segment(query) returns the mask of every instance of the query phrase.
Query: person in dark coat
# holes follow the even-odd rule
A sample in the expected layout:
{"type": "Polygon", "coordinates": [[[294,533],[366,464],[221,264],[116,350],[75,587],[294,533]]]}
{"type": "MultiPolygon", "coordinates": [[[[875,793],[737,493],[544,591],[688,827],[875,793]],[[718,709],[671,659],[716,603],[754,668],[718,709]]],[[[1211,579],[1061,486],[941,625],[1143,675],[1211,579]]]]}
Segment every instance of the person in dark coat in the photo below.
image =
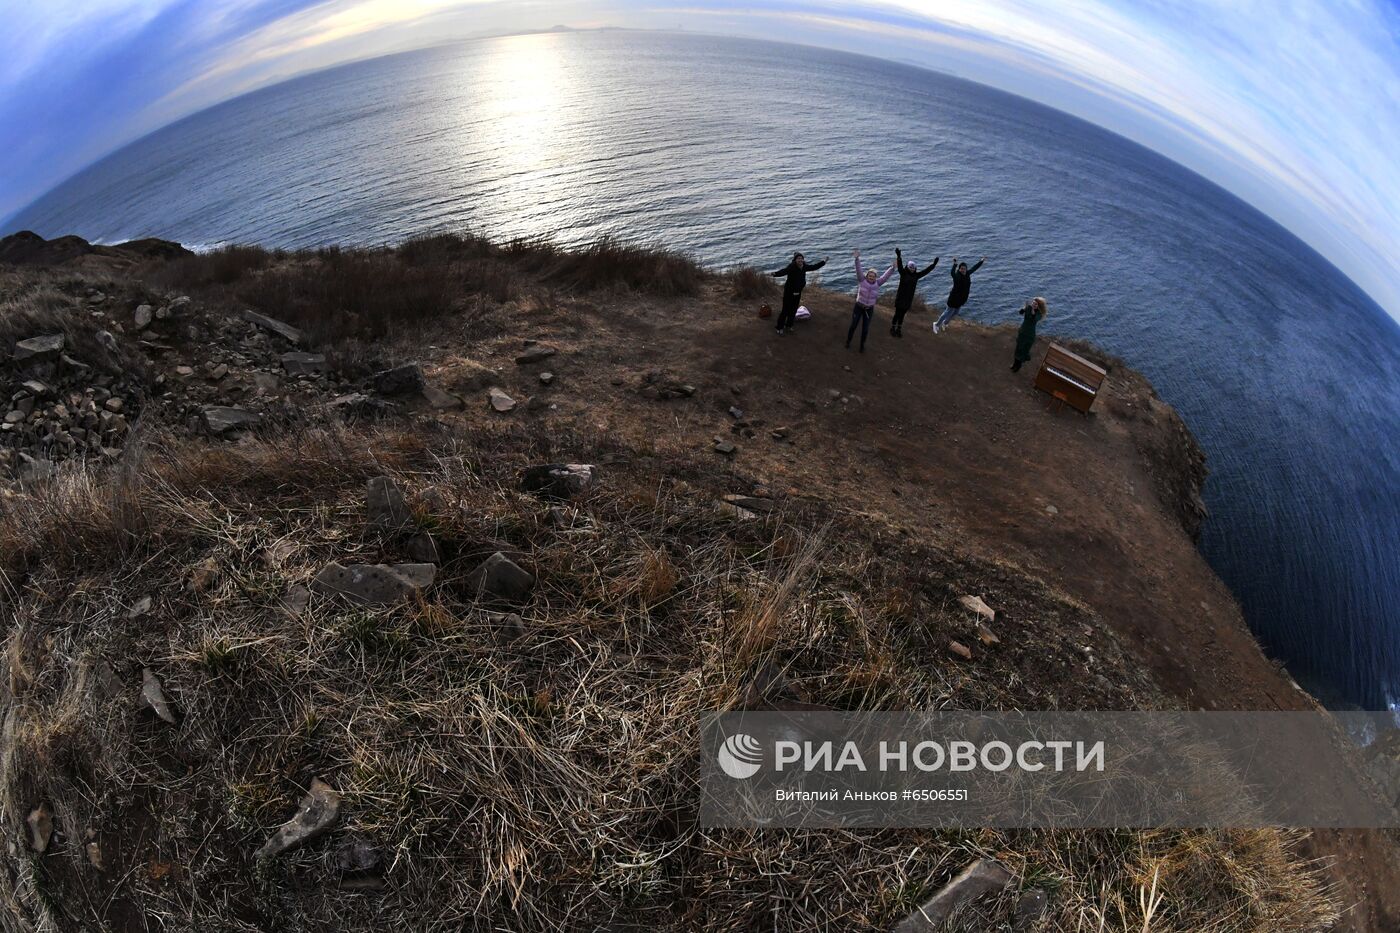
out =
{"type": "Polygon", "coordinates": [[[902,325],[905,316],[912,305],[919,280],[934,270],[940,260],[937,256],[929,266],[921,270],[917,270],[916,264],[912,261],[905,263],[897,246],[896,251],[896,265],[899,271],[899,282],[895,300],[894,313],[890,332],[892,336],[902,337],[902,325]]]}
{"type": "Polygon", "coordinates": [[[1031,351],[1036,339],[1037,324],[1045,317],[1048,311],[1044,297],[1036,297],[1026,302],[1020,312],[1023,318],[1018,330],[1011,372],[1016,372],[1031,359],[1031,351]]]}
{"type": "Polygon", "coordinates": [[[827,263],[825,258],[811,265],[806,265],[802,252],[796,252],[788,265],[770,275],[776,278],[785,278],[782,307],[777,320],[775,329],[778,334],[783,334],[792,327],[806,282],[806,272],[818,270],[827,263]]]}
{"type": "Polygon", "coordinates": [[[947,301],[945,310],[933,326],[933,333],[938,334],[951,323],[952,319],[958,315],[969,299],[971,275],[981,267],[987,259],[984,255],[976,264],[969,268],[966,263],[960,263],[954,258],[951,272],[952,286],[947,301]]]}

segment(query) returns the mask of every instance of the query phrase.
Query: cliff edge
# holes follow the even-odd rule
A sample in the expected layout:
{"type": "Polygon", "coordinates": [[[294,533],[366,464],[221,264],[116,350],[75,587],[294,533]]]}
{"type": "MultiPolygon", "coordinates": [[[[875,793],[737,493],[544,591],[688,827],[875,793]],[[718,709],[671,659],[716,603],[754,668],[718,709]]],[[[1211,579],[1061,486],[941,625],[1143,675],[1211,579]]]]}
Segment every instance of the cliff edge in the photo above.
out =
{"type": "Polygon", "coordinates": [[[1141,892],[1154,876],[1171,907],[1153,931],[1384,929],[1399,917],[1393,842],[1379,834],[1251,832],[703,832],[694,825],[692,725],[698,712],[722,708],[1309,709],[1315,704],[1257,648],[1232,598],[1195,549],[1205,460],[1188,429],[1139,374],[1081,344],[1111,369],[1093,416],[1048,409],[1027,372],[1009,373],[1013,331],[962,323],[935,337],[917,310],[898,340],[876,322],[868,353],[843,349],[849,298],[809,288],[813,319],[782,338],[755,312],[773,288],[756,273],[713,274],[674,254],[603,243],[584,251],[436,236],[392,250],[71,252],[0,268],[0,373],[11,398],[0,436],[0,590],[9,670],[1,691],[0,814],[7,828],[4,929],[324,929],[464,927],[889,928],[975,859],[996,859],[1011,877],[954,929],[1141,928],[1141,892]],[[963,596],[984,599],[995,619],[969,614],[963,596]]]}

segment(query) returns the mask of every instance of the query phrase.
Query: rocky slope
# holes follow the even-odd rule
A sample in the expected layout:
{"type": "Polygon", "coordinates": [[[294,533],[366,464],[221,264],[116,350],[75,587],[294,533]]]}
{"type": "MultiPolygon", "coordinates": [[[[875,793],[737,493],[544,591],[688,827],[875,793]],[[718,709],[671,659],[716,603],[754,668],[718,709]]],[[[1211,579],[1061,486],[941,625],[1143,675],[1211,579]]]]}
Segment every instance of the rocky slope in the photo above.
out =
{"type": "Polygon", "coordinates": [[[1383,929],[1396,918],[1394,844],[1373,833],[1302,838],[1285,833],[705,832],[694,827],[692,728],[698,711],[734,707],[1121,709],[1165,707],[1307,708],[1312,702],[1258,652],[1229,596],[1194,550],[1204,460],[1179,417],[1118,360],[1095,418],[1046,412],[1025,379],[1006,374],[1010,332],[972,326],[875,342],[864,357],[840,349],[846,298],[812,290],[813,324],[781,341],[753,313],[765,283],[703,272],[681,258],[605,244],[585,253],[439,237],[389,252],[274,255],[248,249],[195,258],[174,247],[54,249],[28,239],[0,250],[27,263],[0,268],[0,378],[6,383],[0,552],[8,675],[1,693],[0,813],[10,833],[3,859],[4,929],[261,929],[890,928],[941,892],[960,929],[1144,929],[1141,893],[1155,879],[1165,899],[1152,931],[1383,929]]]}

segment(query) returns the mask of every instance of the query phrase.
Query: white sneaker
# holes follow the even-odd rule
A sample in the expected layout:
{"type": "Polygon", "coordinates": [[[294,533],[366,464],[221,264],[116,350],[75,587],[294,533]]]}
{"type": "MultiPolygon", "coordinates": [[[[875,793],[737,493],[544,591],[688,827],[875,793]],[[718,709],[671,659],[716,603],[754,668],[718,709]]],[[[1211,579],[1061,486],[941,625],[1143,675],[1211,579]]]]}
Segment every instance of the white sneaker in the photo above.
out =
{"type": "Polygon", "coordinates": [[[932,331],[935,336],[940,333],[939,327],[936,321],[932,325],[932,331]]]}

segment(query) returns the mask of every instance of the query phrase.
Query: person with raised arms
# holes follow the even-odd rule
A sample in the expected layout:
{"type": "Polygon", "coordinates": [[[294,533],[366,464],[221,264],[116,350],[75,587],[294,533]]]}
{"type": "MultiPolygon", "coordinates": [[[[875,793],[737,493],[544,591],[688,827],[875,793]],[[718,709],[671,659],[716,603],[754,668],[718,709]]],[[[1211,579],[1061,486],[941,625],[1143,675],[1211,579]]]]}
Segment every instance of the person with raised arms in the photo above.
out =
{"type": "Polygon", "coordinates": [[[894,273],[896,267],[893,263],[882,275],[877,275],[875,269],[863,269],[859,249],[853,252],[858,285],[851,323],[848,332],[845,345],[849,349],[857,327],[861,326],[860,352],[864,353],[870,325],[881,287],[894,273]]]}
{"type": "Polygon", "coordinates": [[[953,318],[960,314],[969,299],[971,276],[986,262],[985,256],[970,268],[964,262],[960,264],[955,256],[950,273],[953,283],[947,300],[945,309],[933,326],[933,332],[937,334],[950,325],[953,318]]]}
{"type": "Polygon", "coordinates": [[[801,303],[801,298],[806,282],[806,272],[819,269],[826,264],[826,257],[811,265],[806,265],[804,255],[800,252],[795,252],[789,264],[782,269],[771,273],[774,278],[785,278],[782,307],[777,320],[775,330],[780,335],[786,333],[793,325],[797,310],[801,303]]]}
{"type": "Polygon", "coordinates": [[[899,273],[899,282],[895,300],[894,313],[890,332],[893,337],[902,338],[902,326],[904,319],[914,300],[919,280],[934,270],[939,262],[939,257],[935,257],[932,263],[922,270],[918,270],[915,262],[911,260],[906,264],[898,247],[896,247],[896,263],[899,273]]]}

